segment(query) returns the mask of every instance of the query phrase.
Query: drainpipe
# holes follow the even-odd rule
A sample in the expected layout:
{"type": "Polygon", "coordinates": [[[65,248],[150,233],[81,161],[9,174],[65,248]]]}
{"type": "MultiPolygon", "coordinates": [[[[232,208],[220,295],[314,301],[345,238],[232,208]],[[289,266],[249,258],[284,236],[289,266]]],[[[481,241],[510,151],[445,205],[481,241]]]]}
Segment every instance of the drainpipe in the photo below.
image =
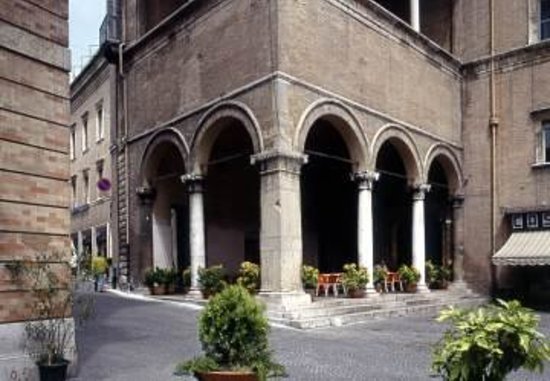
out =
{"type": "Polygon", "coordinates": [[[491,212],[491,227],[490,231],[491,239],[490,267],[491,289],[491,294],[494,295],[497,290],[496,273],[496,269],[492,262],[492,258],[496,252],[497,213],[497,196],[498,192],[497,183],[497,157],[496,153],[497,147],[497,132],[499,124],[496,107],[495,61],[495,9],[494,0],[490,0],[490,112],[489,125],[491,137],[491,156],[490,165],[491,169],[490,184],[491,212]]]}

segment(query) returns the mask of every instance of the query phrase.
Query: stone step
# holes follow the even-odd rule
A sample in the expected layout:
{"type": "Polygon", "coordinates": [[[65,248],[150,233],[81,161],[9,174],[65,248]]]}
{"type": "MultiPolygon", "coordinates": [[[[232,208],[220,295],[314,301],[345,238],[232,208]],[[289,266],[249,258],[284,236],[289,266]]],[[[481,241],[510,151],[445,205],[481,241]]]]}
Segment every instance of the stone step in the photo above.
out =
{"type": "Polygon", "coordinates": [[[430,303],[409,305],[389,308],[380,308],[345,314],[312,318],[296,319],[287,319],[280,317],[270,317],[271,321],[277,324],[281,324],[300,329],[314,329],[353,324],[365,322],[372,320],[388,318],[413,314],[436,314],[441,310],[451,305],[459,307],[474,307],[487,302],[486,298],[470,297],[452,301],[433,301],[430,303]]]}
{"type": "Polygon", "coordinates": [[[382,298],[368,300],[364,298],[362,304],[349,299],[347,300],[351,303],[333,305],[329,307],[325,305],[318,305],[314,302],[311,306],[303,308],[299,310],[281,312],[277,317],[293,320],[309,318],[326,317],[337,316],[356,313],[378,310],[398,309],[404,307],[419,306],[445,302],[450,304],[462,302],[464,297],[447,295],[445,298],[429,296],[420,296],[404,298],[389,301],[382,298]]]}

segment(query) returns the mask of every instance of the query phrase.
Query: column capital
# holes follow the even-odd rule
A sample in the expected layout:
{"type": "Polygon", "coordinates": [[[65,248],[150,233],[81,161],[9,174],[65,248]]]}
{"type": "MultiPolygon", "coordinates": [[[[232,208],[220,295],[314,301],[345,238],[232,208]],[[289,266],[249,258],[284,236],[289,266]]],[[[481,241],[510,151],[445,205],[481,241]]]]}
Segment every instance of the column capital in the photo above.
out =
{"type": "Polygon", "coordinates": [[[462,208],[464,203],[465,197],[463,194],[459,194],[452,197],[451,196],[451,201],[453,209],[458,209],[462,208]]]}
{"type": "Polygon", "coordinates": [[[308,155],[293,151],[269,150],[271,151],[265,151],[251,156],[251,165],[259,164],[260,170],[260,174],[263,175],[269,174],[275,172],[286,172],[292,174],[299,175],[302,165],[306,164],[308,160],[308,155]]]}
{"type": "Polygon", "coordinates": [[[146,205],[151,204],[154,200],[156,195],[156,191],[154,188],[145,186],[143,187],[139,187],[136,189],[136,193],[140,200],[142,204],[146,205]]]}
{"type": "Polygon", "coordinates": [[[182,175],[180,179],[187,187],[189,192],[192,193],[202,193],[204,189],[203,185],[204,181],[204,176],[200,174],[194,173],[190,173],[188,174],[182,175]]]}
{"type": "Polygon", "coordinates": [[[352,177],[358,184],[359,190],[372,190],[375,181],[378,181],[380,175],[378,172],[370,171],[361,171],[353,174],[352,177]]]}
{"type": "Polygon", "coordinates": [[[413,200],[416,201],[421,201],[425,199],[426,195],[431,189],[431,185],[429,184],[418,184],[413,186],[413,200]]]}

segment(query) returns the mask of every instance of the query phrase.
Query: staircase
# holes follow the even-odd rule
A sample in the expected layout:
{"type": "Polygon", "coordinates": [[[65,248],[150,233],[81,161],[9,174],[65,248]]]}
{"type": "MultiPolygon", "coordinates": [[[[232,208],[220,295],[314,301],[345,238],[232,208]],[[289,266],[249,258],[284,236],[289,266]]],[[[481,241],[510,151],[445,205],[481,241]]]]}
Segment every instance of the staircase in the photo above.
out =
{"type": "Polygon", "coordinates": [[[280,324],[300,329],[312,329],[360,323],[376,319],[383,319],[414,314],[431,314],[436,315],[440,310],[452,305],[458,307],[475,307],[488,302],[487,298],[473,293],[469,290],[447,290],[443,291],[434,291],[424,294],[386,293],[359,299],[324,297],[316,297],[310,305],[304,305],[288,310],[268,310],[268,315],[271,323],[280,324]]]}

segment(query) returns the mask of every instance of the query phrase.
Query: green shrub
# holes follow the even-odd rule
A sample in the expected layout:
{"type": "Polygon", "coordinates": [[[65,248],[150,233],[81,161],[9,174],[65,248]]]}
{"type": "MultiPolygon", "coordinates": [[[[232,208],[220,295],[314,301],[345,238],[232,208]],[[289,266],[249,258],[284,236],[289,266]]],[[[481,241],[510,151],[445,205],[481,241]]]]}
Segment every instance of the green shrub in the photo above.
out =
{"type": "Polygon", "coordinates": [[[399,267],[398,272],[400,278],[408,284],[416,284],[420,279],[420,272],[414,267],[403,264],[399,267]]]}
{"type": "Polygon", "coordinates": [[[201,314],[199,321],[199,337],[205,355],[183,363],[177,366],[176,374],[195,374],[201,372],[217,370],[228,370],[251,371],[257,374],[260,380],[264,380],[268,377],[276,377],[284,375],[284,368],[272,360],[272,354],[269,349],[268,340],[269,327],[267,319],[264,315],[264,308],[246,289],[238,285],[233,285],[226,288],[211,299],[201,314]]]}
{"type": "Polygon", "coordinates": [[[107,267],[107,262],[105,257],[99,256],[94,256],[92,259],[91,269],[94,277],[97,277],[101,275],[105,274],[107,267]]]}
{"type": "Polygon", "coordinates": [[[505,302],[497,299],[497,304],[471,311],[450,308],[441,312],[438,321],[449,321],[454,325],[445,332],[443,337],[436,346],[433,355],[432,369],[446,381],[502,381],[510,372],[523,368],[532,371],[543,371],[543,362],[550,360],[550,347],[542,334],[537,331],[539,319],[532,311],[523,307],[518,301],[505,302]]]}
{"type": "Polygon", "coordinates": [[[251,294],[255,294],[260,287],[260,268],[257,264],[250,262],[246,261],[241,264],[239,270],[239,275],[237,279],[237,283],[247,289],[251,294]]]}
{"type": "Polygon", "coordinates": [[[184,269],[182,273],[182,277],[183,285],[184,288],[189,288],[191,285],[191,270],[188,266],[188,268],[184,269]]]}
{"type": "Polygon", "coordinates": [[[164,270],[157,267],[154,269],[150,269],[145,272],[144,281],[145,285],[150,288],[164,284],[165,280],[164,270]]]}
{"type": "Polygon", "coordinates": [[[432,261],[428,260],[426,263],[426,280],[429,284],[446,282],[451,279],[452,272],[449,266],[440,266],[433,263],[432,261]]]}
{"type": "Polygon", "coordinates": [[[226,284],[224,280],[225,273],[224,269],[222,265],[217,265],[206,268],[199,268],[198,273],[198,282],[200,286],[201,291],[206,298],[219,292],[223,290],[226,284]]]}
{"type": "Polygon", "coordinates": [[[307,265],[303,265],[302,267],[301,276],[303,287],[306,289],[315,289],[317,286],[319,271],[318,269],[312,266],[307,265]]]}
{"type": "Polygon", "coordinates": [[[176,270],[172,268],[167,268],[169,269],[161,269],[162,271],[162,284],[167,285],[165,286],[173,285],[176,283],[178,274],[176,270]]]}
{"type": "Polygon", "coordinates": [[[354,263],[350,263],[343,266],[342,283],[348,290],[352,290],[363,289],[368,284],[369,278],[368,271],[366,267],[361,267],[354,263]]]}

